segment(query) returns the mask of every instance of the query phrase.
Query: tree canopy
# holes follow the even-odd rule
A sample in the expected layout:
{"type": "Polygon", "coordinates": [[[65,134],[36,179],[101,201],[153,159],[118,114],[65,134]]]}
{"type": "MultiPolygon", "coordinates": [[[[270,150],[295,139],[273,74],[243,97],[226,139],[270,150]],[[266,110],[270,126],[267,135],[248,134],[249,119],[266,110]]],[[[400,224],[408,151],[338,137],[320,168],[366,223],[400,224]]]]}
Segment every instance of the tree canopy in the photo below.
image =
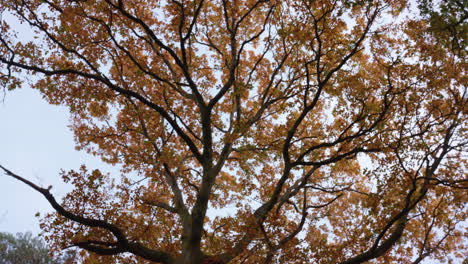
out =
{"type": "Polygon", "coordinates": [[[78,247],[82,263],[163,263],[167,264],[232,263],[419,263],[430,257],[444,262],[467,254],[463,222],[466,218],[467,184],[467,82],[464,46],[453,49],[444,31],[434,30],[433,13],[421,3],[421,14],[413,12],[407,1],[399,0],[229,0],[5,0],[0,2],[0,10],[6,18],[0,24],[0,80],[6,89],[17,89],[26,83],[39,91],[49,103],[68,106],[77,147],[121,168],[121,175],[112,175],[83,165],[79,170],[61,171],[62,179],[75,188],[58,202],[49,188],[44,188],[15,173],[13,168],[0,167],[8,175],[28,185],[47,199],[56,211],[42,218],[41,226],[53,250],[78,247]],[[34,40],[21,39],[15,31],[14,18],[29,27],[34,40]]]}

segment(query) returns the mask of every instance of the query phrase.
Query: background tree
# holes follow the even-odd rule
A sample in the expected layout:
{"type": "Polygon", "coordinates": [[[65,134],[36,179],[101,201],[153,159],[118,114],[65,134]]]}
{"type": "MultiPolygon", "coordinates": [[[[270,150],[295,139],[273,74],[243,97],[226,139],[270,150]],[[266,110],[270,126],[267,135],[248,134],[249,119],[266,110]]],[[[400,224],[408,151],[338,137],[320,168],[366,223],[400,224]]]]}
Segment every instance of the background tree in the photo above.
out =
{"type": "Polygon", "coordinates": [[[429,0],[421,0],[418,1],[421,14],[427,18],[430,26],[429,31],[432,32],[440,43],[449,47],[457,52],[462,56],[466,56],[467,39],[468,31],[468,26],[467,22],[468,18],[468,1],[448,0],[437,1],[429,0]]]}
{"type": "Polygon", "coordinates": [[[49,255],[49,251],[43,240],[38,237],[33,237],[31,233],[19,233],[15,235],[1,232],[0,235],[0,263],[5,264],[61,264],[72,263],[73,259],[73,252],[69,251],[62,257],[52,257],[49,255]]]}
{"type": "Polygon", "coordinates": [[[8,22],[2,21],[0,40],[1,79],[7,89],[16,89],[32,72],[31,87],[40,90],[49,103],[69,106],[77,147],[100,157],[106,162],[123,166],[121,175],[110,175],[86,167],[62,173],[63,180],[76,187],[59,204],[50,191],[3,167],[5,173],[44,195],[56,211],[42,219],[42,227],[54,250],[75,246],[82,249],[83,263],[313,263],[419,263],[429,256],[443,261],[466,252],[461,222],[466,218],[466,183],[467,107],[466,66],[464,57],[434,40],[429,21],[423,17],[408,18],[399,14],[406,9],[406,1],[272,0],[244,1],[40,0],[8,0],[0,2],[0,8],[31,27],[37,39],[28,43],[18,39],[8,22]]]}

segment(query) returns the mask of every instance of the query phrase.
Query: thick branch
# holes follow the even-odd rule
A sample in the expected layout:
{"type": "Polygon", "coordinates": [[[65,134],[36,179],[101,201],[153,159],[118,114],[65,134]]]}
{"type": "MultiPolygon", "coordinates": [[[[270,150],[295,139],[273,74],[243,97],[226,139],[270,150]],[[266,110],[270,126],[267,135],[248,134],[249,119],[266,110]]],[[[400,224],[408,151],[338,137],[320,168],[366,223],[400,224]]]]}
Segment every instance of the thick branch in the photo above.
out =
{"type": "Polygon", "coordinates": [[[87,249],[97,253],[101,253],[109,255],[125,252],[129,252],[146,259],[167,264],[173,263],[173,257],[169,254],[162,251],[150,249],[138,243],[129,241],[122,230],[115,225],[102,220],[100,220],[84,217],[71,212],[60,205],[56,200],[54,196],[50,193],[49,189],[42,188],[28,180],[16,174],[0,165],[0,168],[8,175],[24,183],[43,195],[58,214],[68,219],[89,227],[93,227],[102,228],[112,233],[117,238],[117,246],[113,248],[106,248],[90,243],[83,242],[83,243],[78,242],[77,246],[87,249]]]}

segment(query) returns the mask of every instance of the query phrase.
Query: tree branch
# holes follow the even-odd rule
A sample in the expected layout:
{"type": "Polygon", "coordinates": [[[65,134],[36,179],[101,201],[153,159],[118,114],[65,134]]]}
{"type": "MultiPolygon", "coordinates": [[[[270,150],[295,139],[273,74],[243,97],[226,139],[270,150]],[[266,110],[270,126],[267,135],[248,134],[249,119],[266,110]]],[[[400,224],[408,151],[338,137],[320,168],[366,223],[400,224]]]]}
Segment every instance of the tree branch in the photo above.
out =
{"type": "Polygon", "coordinates": [[[96,243],[82,242],[78,242],[77,246],[84,248],[97,253],[102,253],[108,255],[126,252],[130,252],[146,259],[167,264],[173,263],[173,257],[168,253],[162,251],[150,249],[138,243],[129,241],[123,231],[115,225],[102,220],[89,218],[78,215],[69,211],[60,205],[56,200],[54,196],[50,193],[49,189],[42,188],[28,180],[16,174],[0,165],[0,168],[8,175],[24,183],[43,195],[58,214],[68,219],[89,227],[93,227],[102,228],[112,233],[117,238],[117,245],[113,248],[105,248],[94,245],[96,243]]]}

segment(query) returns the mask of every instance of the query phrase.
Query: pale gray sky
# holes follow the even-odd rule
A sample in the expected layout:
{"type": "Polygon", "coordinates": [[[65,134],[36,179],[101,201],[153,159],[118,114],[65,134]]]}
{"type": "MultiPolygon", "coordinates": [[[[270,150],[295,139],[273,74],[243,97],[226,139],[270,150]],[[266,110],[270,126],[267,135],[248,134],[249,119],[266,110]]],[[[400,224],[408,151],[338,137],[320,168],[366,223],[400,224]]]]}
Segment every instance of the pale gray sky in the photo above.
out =
{"type": "MultiPolygon", "coordinates": [[[[53,186],[52,193],[60,198],[69,189],[61,181],[59,175],[60,170],[78,169],[82,163],[91,169],[99,168],[104,172],[118,173],[118,171],[103,163],[97,158],[82,152],[76,151],[72,132],[68,127],[69,123],[69,113],[66,107],[51,105],[44,100],[38,91],[28,88],[26,83],[23,88],[12,91],[5,91],[0,89],[0,164],[14,172],[44,187],[53,186]]],[[[0,172],[0,232],[22,232],[31,231],[36,234],[40,232],[38,219],[34,215],[38,212],[43,213],[52,211],[52,208],[42,196],[24,184],[0,172]]],[[[8,22],[18,34],[17,39],[23,41],[34,41],[33,34],[27,25],[21,23],[13,16],[7,12],[3,12],[0,18],[8,22]]]]}
{"type": "MultiPolygon", "coordinates": [[[[59,175],[60,169],[78,169],[81,164],[85,164],[90,168],[100,168],[108,171],[113,169],[104,164],[97,158],[82,152],[76,151],[72,133],[68,127],[69,121],[69,113],[65,107],[48,104],[37,91],[27,88],[23,88],[6,93],[4,100],[0,104],[0,164],[22,176],[45,187],[53,184],[52,192],[60,197],[68,189],[61,181],[59,175]]],[[[40,232],[38,219],[34,216],[36,212],[44,213],[53,210],[42,196],[22,183],[1,173],[0,178],[0,232],[20,232],[31,231],[36,234],[40,232]]],[[[1,100],[4,94],[0,94],[1,100]]]]}

